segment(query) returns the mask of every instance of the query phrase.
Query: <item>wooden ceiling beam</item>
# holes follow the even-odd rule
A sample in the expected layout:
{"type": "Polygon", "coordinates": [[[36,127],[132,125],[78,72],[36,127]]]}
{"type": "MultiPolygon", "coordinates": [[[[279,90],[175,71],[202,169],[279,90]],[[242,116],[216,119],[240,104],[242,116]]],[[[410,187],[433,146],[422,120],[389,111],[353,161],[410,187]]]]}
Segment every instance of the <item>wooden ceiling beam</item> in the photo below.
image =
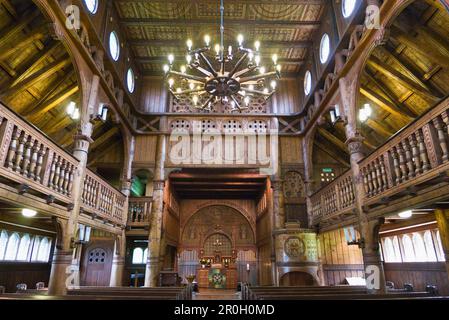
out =
{"type": "Polygon", "coordinates": [[[394,116],[398,117],[404,121],[408,121],[412,119],[411,115],[398,108],[395,104],[388,100],[387,100],[383,97],[367,87],[362,85],[360,88],[360,93],[386,111],[390,113],[394,116]]]}
{"type": "Polygon", "coordinates": [[[411,91],[420,95],[425,98],[431,98],[438,101],[441,97],[437,97],[430,91],[422,87],[413,81],[412,81],[397,70],[391,66],[377,58],[378,57],[371,56],[367,63],[371,67],[380,72],[389,78],[393,79],[406,88],[411,91]]]}
{"type": "MultiPolygon", "coordinates": [[[[209,185],[217,185],[217,182],[209,181],[172,181],[171,184],[176,186],[181,185],[188,186],[209,185]]],[[[219,182],[218,184],[221,186],[265,186],[265,182],[219,182]]]]}
{"type": "Polygon", "coordinates": [[[346,144],[334,135],[325,129],[321,127],[318,127],[318,133],[324,138],[330,142],[341,150],[345,152],[347,154],[349,154],[348,148],[347,148],[346,144]]]}
{"type": "Polygon", "coordinates": [[[41,40],[45,38],[45,34],[41,31],[40,30],[36,30],[36,31],[28,35],[27,36],[26,38],[19,42],[14,46],[6,50],[1,50],[2,52],[0,55],[0,60],[4,60],[6,59],[19,50],[23,49],[31,45],[34,41],[41,40]]]}
{"type": "Polygon", "coordinates": [[[6,10],[14,19],[18,19],[19,17],[17,12],[13,5],[7,0],[0,0],[0,3],[6,10]]]}
{"type": "Polygon", "coordinates": [[[79,88],[77,84],[75,84],[70,86],[63,90],[53,97],[29,113],[29,117],[30,121],[34,122],[38,118],[61,104],[61,103],[75,94],[79,91],[79,88]]]}
{"type": "Polygon", "coordinates": [[[418,38],[419,37],[414,37],[408,33],[403,32],[401,29],[393,25],[391,28],[391,36],[397,41],[403,44],[436,63],[443,67],[449,68],[449,61],[448,57],[443,55],[438,52],[440,51],[428,47],[430,46],[428,42],[418,38]]]}
{"type": "MultiPolygon", "coordinates": [[[[294,0],[296,1],[288,0],[277,0],[274,3],[273,0],[245,0],[245,4],[256,4],[261,5],[265,4],[274,5],[324,5],[328,4],[327,0],[294,0]]],[[[182,5],[186,5],[186,0],[152,0],[151,4],[159,4],[166,5],[169,3],[182,5]]],[[[218,1],[214,0],[189,0],[188,3],[191,4],[207,4],[216,5],[218,1]]],[[[226,0],[226,4],[240,4],[243,2],[240,0],[226,0]]],[[[147,4],[149,0],[133,0],[134,3],[142,3],[147,4]]],[[[116,5],[120,2],[129,2],[126,0],[118,0],[114,1],[116,5]]],[[[218,12],[218,5],[217,10],[218,12]]]]}
{"type": "Polygon", "coordinates": [[[9,42],[31,22],[41,13],[37,10],[35,10],[31,12],[29,11],[23,14],[16,23],[12,24],[9,28],[4,29],[0,34],[0,46],[3,46],[9,42]]]}
{"type": "MultiPolygon", "coordinates": [[[[417,116],[418,116],[418,114],[400,102],[398,97],[396,97],[394,93],[382,82],[376,78],[367,70],[364,71],[364,76],[378,88],[384,97],[385,96],[387,99],[387,101],[391,102],[394,107],[395,107],[407,117],[409,117],[413,118],[417,116]]],[[[374,93],[376,93],[375,90],[374,93]]]]}
{"type": "Polygon", "coordinates": [[[10,85],[10,86],[14,86],[25,79],[27,77],[41,64],[52,55],[62,42],[53,42],[50,46],[46,47],[44,52],[39,52],[34,56],[32,61],[26,69],[17,77],[14,80],[10,85]]]}
{"type": "Polygon", "coordinates": [[[314,141],[314,145],[325,153],[329,155],[329,156],[337,161],[344,166],[348,168],[350,168],[350,163],[339,155],[337,152],[335,152],[331,149],[320,142],[316,140],[314,141]]]}
{"type": "Polygon", "coordinates": [[[97,160],[101,158],[105,155],[111,150],[115,148],[117,146],[118,142],[117,142],[106,145],[106,148],[96,151],[98,152],[93,153],[89,153],[89,159],[88,166],[94,166],[95,163],[96,165],[97,160]]]}
{"type": "Polygon", "coordinates": [[[90,145],[89,152],[91,152],[98,148],[100,146],[119,133],[120,131],[118,127],[113,127],[94,140],[94,142],[90,145]]]}
{"type": "Polygon", "coordinates": [[[170,173],[170,179],[182,179],[205,180],[228,180],[232,181],[247,180],[263,180],[265,181],[267,177],[265,176],[253,173],[220,173],[206,174],[208,173],[199,174],[184,172],[177,173],[170,173]]]}
{"type": "Polygon", "coordinates": [[[0,92],[1,95],[8,95],[14,93],[20,92],[26,90],[32,86],[45,79],[68,65],[71,65],[71,58],[64,57],[58,60],[57,60],[52,63],[45,66],[14,86],[11,86],[5,90],[0,92]]]}
{"type": "Polygon", "coordinates": [[[387,138],[388,138],[394,135],[394,134],[391,130],[381,123],[369,118],[365,123],[366,125],[370,127],[378,133],[387,138]]]}
{"type": "MultiPolygon", "coordinates": [[[[185,40],[164,40],[160,39],[152,40],[135,40],[131,39],[128,41],[131,46],[139,46],[162,47],[176,47],[185,48],[185,40]]],[[[262,47],[267,47],[283,49],[297,48],[301,49],[302,48],[308,48],[312,46],[312,41],[305,41],[301,40],[297,41],[275,41],[271,40],[262,42],[262,47]]],[[[200,41],[197,42],[200,43],[200,41]]]]}
{"type": "MultiPolygon", "coordinates": [[[[172,19],[150,18],[122,18],[119,23],[126,27],[131,26],[139,26],[143,27],[148,26],[180,26],[184,27],[193,26],[217,26],[217,19],[172,19]]],[[[253,27],[258,26],[263,26],[269,28],[295,28],[314,27],[322,25],[320,21],[306,21],[284,20],[265,20],[259,19],[255,20],[243,19],[226,19],[226,26],[235,26],[233,27],[249,26],[253,27]]]]}
{"type": "MultiPolygon", "coordinates": [[[[161,57],[136,57],[135,59],[136,61],[141,63],[158,64],[168,63],[167,57],[159,56],[161,57]]],[[[287,65],[295,65],[303,63],[306,59],[298,58],[279,58],[278,61],[280,64],[287,65]]],[[[185,60],[185,56],[175,56],[175,61],[181,61],[185,60]]],[[[261,54],[262,59],[265,57],[271,59],[270,55],[265,55],[261,54]]]]}
{"type": "Polygon", "coordinates": [[[385,47],[380,46],[379,49],[385,55],[399,65],[403,72],[405,76],[428,91],[432,92],[436,95],[441,95],[441,92],[436,93],[429,85],[422,80],[422,76],[421,76],[415,73],[417,72],[411,70],[409,66],[406,66],[404,61],[402,61],[401,57],[397,55],[396,55],[394,51],[385,47]]]}

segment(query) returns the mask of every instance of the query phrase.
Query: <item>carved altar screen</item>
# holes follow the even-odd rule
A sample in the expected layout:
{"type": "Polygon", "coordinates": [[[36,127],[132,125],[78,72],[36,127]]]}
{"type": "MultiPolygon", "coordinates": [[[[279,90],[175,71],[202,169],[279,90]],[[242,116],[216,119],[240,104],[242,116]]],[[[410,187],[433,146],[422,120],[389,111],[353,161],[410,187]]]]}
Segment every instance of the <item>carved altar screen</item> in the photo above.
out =
{"type": "Polygon", "coordinates": [[[211,256],[215,254],[215,252],[219,252],[223,255],[230,256],[232,253],[232,244],[229,238],[222,234],[216,233],[218,234],[214,234],[207,238],[204,245],[204,249],[205,255],[211,256]]]}

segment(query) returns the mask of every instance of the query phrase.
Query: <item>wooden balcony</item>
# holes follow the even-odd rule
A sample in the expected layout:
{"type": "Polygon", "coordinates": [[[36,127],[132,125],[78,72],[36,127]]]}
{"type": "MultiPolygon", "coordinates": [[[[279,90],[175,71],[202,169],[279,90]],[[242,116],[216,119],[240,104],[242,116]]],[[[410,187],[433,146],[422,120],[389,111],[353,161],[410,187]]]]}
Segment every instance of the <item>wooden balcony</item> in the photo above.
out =
{"type": "Polygon", "coordinates": [[[138,197],[134,198],[130,198],[128,208],[128,216],[127,225],[128,227],[141,228],[149,227],[150,223],[150,218],[152,203],[152,197],[138,197]]]}
{"type": "Polygon", "coordinates": [[[352,179],[352,172],[348,170],[329,184],[311,196],[312,212],[312,219],[313,224],[326,220],[343,219],[354,216],[355,200],[354,187],[352,179]]]}
{"type": "MultiPolygon", "coordinates": [[[[359,163],[364,188],[363,201],[364,212],[371,215],[382,215],[410,207],[414,208],[423,207],[449,198],[449,97],[398,133],[359,163]]],[[[354,215],[355,197],[351,171],[348,171],[311,196],[311,208],[313,224],[325,222],[324,225],[339,223],[354,215]]]]}
{"type": "MultiPolygon", "coordinates": [[[[20,194],[28,193],[45,200],[49,205],[67,209],[67,214],[75,200],[73,196],[73,183],[75,175],[79,169],[79,161],[56,144],[43,133],[6,107],[0,104],[0,140],[1,144],[0,155],[0,181],[20,194]]],[[[94,173],[88,170],[84,184],[82,196],[82,207],[83,211],[93,214],[111,223],[124,225],[126,221],[125,212],[126,197],[120,192],[94,173]]]]}

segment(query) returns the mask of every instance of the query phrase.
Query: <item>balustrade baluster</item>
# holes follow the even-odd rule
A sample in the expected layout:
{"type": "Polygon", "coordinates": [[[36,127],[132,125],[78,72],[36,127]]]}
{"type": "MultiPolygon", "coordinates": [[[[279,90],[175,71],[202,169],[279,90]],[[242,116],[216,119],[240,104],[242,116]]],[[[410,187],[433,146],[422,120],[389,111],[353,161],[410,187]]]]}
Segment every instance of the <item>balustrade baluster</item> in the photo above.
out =
{"type": "Polygon", "coordinates": [[[405,157],[408,173],[408,179],[410,179],[414,177],[415,175],[415,169],[412,154],[411,148],[409,144],[408,143],[408,139],[405,139],[402,143],[403,146],[405,151],[405,157]]]}
{"type": "Polygon", "coordinates": [[[402,143],[399,143],[397,147],[397,149],[399,157],[400,177],[400,182],[405,182],[408,178],[407,168],[406,164],[405,153],[402,143]]]}
{"type": "Polygon", "coordinates": [[[32,138],[30,135],[26,135],[25,139],[23,155],[23,158],[21,166],[21,174],[27,177],[28,177],[29,173],[29,168],[31,156],[32,144],[32,138]]]}
{"type": "Polygon", "coordinates": [[[58,190],[59,183],[60,177],[61,168],[62,162],[62,158],[59,156],[57,156],[57,160],[55,166],[55,170],[53,182],[53,186],[54,190],[58,190]]]}
{"type": "Polygon", "coordinates": [[[66,167],[66,163],[61,157],[61,161],[60,170],[59,179],[57,187],[57,190],[62,193],[64,193],[64,185],[65,173],[66,167]]]}
{"type": "Polygon", "coordinates": [[[422,164],[422,171],[423,173],[428,171],[430,168],[430,164],[429,159],[427,154],[427,150],[424,142],[424,138],[423,134],[422,129],[419,129],[417,132],[417,137],[420,155],[421,160],[422,164]]]}
{"type": "Polygon", "coordinates": [[[20,172],[21,170],[21,165],[23,158],[24,147],[26,142],[26,134],[23,130],[20,136],[16,153],[16,155],[14,163],[14,171],[20,172]]]}
{"type": "Polygon", "coordinates": [[[382,191],[387,190],[388,188],[388,182],[386,170],[385,165],[385,159],[383,154],[380,159],[380,170],[382,185],[382,191]]]}
{"type": "Polygon", "coordinates": [[[395,175],[395,183],[398,184],[401,182],[401,173],[399,161],[399,156],[397,147],[393,147],[391,154],[393,159],[393,164],[395,175]]]}
{"type": "Polygon", "coordinates": [[[73,182],[75,166],[74,165],[70,165],[69,176],[67,190],[67,195],[70,196],[71,196],[72,192],[73,182]]]}
{"type": "Polygon", "coordinates": [[[442,162],[446,162],[448,159],[449,154],[446,136],[446,134],[444,130],[444,124],[440,116],[437,117],[433,119],[433,124],[437,132],[437,134],[440,146],[442,153],[442,162]]]}
{"type": "Polygon", "coordinates": [[[415,176],[420,174],[422,172],[422,168],[421,157],[420,158],[418,143],[416,137],[416,133],[413,133],[408,137],[410,145],[411,145],[412,151],[413,160],[415,164],[415,176]]]}
{"type": "Polygon", "coordinates": [[[41,182],[42,180],[42,172],[43,160],[46,154],[45,148],[43,144],[40,144],[40,146],[37,157],[37,162],[35,171],[35,175],[36,181],[41,182]]]}
{"type": "Polygon", "coordinates": [[[39,142],[36,140],[35,139],[32,147],[32,151],[30,160],[29,171],[29,177],[34,180],[36,180],[36,169],[38,157],[39,147],[39,142]]]}
{"type": "Polygon", "coordinates": [[[21,130],[17,127],[16,126],[13,132],[11,140],[8,154],[6,163],[8,168],[14,169],[14,161],[15,159],[18,146],[21,133],[21,130]]]}
{"type": "Polygon", "coordinates": [[[54,187],[54,177],[56,172],[56,168],[57,156],[55,155],[52,160],[50,171],[49,179],[48,184],[49,187],[53,189],[54,187]]]}
{"type": "Polygon", "coordinates": [[[381,177],[380,160],[378,157],[374,162],[375,171],[377,184],[378,184],[377,193],[380,193],[383,189],[382,179],[381,177]]]}

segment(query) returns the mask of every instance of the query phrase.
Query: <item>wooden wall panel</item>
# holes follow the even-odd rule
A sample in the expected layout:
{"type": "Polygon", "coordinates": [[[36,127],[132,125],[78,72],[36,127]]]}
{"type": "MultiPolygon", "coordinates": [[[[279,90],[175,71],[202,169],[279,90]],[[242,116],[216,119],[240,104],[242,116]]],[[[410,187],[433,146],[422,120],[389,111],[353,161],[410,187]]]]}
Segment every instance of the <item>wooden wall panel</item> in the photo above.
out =
{"type": "Polygon", "coordinates": [[[280,137],[279,142],[280,140],[280,144],[281,160],[283,165],[288,164],[292,164],[297,165],[303,163],[302,138],[298,137],[280,137]]]}
{"type": "Polygon", "coordinates": [[[86,247],[83,248],[83,252],[81,260],[80,273],[80,282],[82,286],[109,286],[111,271],[113,255],[114,241],[113,239],[97,238],[93,238],[86,247]],[[105,251],[104,261],[100,263],[90,261],[90,252],[99,248],[105,251]]]}
{"type": "Polygon", "coordinates": [[[424,263],[385,263],[384,266],[386,280],[394,283],[396,288],[402,288],[404,284],[411,283],[414,287],[415,291],[425,291],[425,288],[428,284],[437,286],[441,295],[449,295],[449,278],[445,267],[445,263],[440,262],[428,263],[422,262],[424,263]]]}
{"type": "Polygon", "coordinates": [[[168,105],[169,96],[164,86],[163,78],[141,78],[142,84],[142,89],[140,103],[141,112],[160,113],[165,112],[168,105]]]}
{"type": "Polygon", "coordinates": [[[27,284],[28,289],[35,289],[38,282],[44,282],[46,287],[48,286],[51,268],[51,264],[47,263],[42,264],[26,263],[0,263],[0,286],[4,286],[6,288],[6,292],[11,293],[16,292],[16,284],[23,283],[27,284]]]}
{"type": "Polygon", "coordinates": [[[323,268],[323,277],[326,285],[336,285],[343,284],[346,277],[363,277],[364,275],[363,259],[361,250],[356,246],[348,246],[345,238],[343,228],[329,232],[323,233],[318,236],[319,242],[319,252],[320,258],[323,268]]]}
{"type": "Polygon", "coordinates": [[[258,247],[258,264],[259,268],[258,283],[263,286],[266,285],[271,285],[273,284],[272,280],[271,263],[271,243],[267,243],[262,246],[258,247]]]}
{"type": "Polygon", "coordinates": [[[144,166],[148,167],[153,166],[155,162],[155,158],[157,143],[157,136],[136,136],[135,148],[134,161],[134,166],[139,167],[144,166]]]}
{"type": "Polygon", "coordinates": [[[295,79],[286,79],[284,80],[280,80],[278,86],[277,91],[272,101],[272,111],[277,114],[289,114],[296,113],[300,111],[300,97],[299,93],[300,87],[300,81],[295,79]]]}

